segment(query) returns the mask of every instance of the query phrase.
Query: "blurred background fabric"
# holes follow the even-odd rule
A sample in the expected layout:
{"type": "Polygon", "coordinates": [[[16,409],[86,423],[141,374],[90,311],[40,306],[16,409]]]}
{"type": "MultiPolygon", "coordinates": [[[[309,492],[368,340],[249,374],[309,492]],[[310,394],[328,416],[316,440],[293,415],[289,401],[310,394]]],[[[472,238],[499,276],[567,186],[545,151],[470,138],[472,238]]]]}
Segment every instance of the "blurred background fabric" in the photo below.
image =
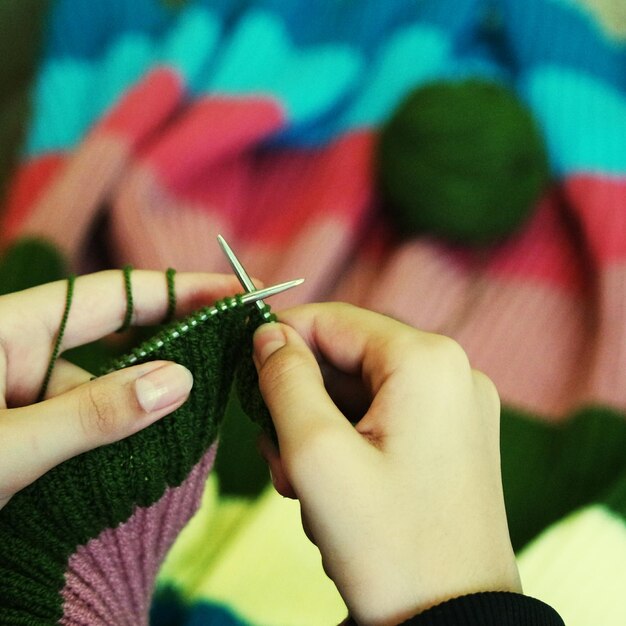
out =
{"type": "MultiPolygon", "coordinates": [[[[502,465],[509,522],[526,592],[554,605],[569,626],[626,624],[626,419],[626,5],[623,0],[309,0],[111,0],[102,4],[78,0],[1,0],[0,5],[0,184],[3,189],[0,286],[2,293],[63,277],[67,273],[134,264],[136,268],[229,271],[214,238],[224,234],[249,270],[268,284],[303,276],[306,284],[275,299],[273,310],[309,301],[342,300],[391,315],[419,328],[453,336],[466,349],[472,364],[494,379],[502,399],[502,465]],[[463,99],[444,89],[427,117],[418,97],[416,106],[425,129],[385,153],[379,140],[409,96],[434,86],[465,86],[470,80],[504,89],[528,114],[545,151],[546,179],[511,231],[479,245],[442,234],[437,221],[470,220],[485,189],[497,198],[480,220],[481,229],[512,210],[519,184],[526,182],[539,149],[522,161],[504,162],[511,146],[530,144],[530,133],[505,124],[497,106],[488,116],[477,96],[463,99]],[[409,209],[429,212],[431,228],[401,225],[380,175],[396,156],[406,180],[419,182],[411,196],[438,199],[409,209]],[[494,152],[483,149],[494,135],[494,152]]],[[[298,507],[273,493],[254,447],[255,432],[232,397],[215,466],[200,511],[180,537],[162,570],[152,609],[153,624],[218,624],[311,625],[338,622],[346,611],[300,528],[298,507]]],[[[86,349],[75,358],[94,366],[116,347],[106,343],[86,349]]]]}

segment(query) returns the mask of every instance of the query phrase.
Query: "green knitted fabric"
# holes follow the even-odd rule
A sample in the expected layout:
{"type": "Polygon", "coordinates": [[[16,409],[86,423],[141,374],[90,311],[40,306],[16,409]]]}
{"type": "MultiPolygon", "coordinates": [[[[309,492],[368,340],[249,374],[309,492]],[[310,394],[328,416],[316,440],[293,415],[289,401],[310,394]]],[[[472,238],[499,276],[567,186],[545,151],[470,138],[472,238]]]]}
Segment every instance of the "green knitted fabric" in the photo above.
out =
{"type": "MultiPolygon", "coordinates": [[[[501,424],[502,475],[511,538],[514,549],[518,551],[552,523],[590,502],[601,502],[615,477],[626,476],[626,459],[624,455],[626,444],[626,423],[621,412],[607,407],[593,406],[582,407],[570,414],[562,424],[551,424],[534,419],[529,414],[504,406],[502,410],[501,424]]],[[[615,509],[622,516],[623,511],[615,509]]]]}
{"type": "MultiPolygon", "coordinates": [[[[239,299],[229,298],[219,303],[220,311],[210,316],[208,308],[200,310],[183,321],[172,324],[128,354],[112,363],[108,371],[151,360],[168,359],[185,365],[194,375],[194,386],[187,402],[171,415],[126,439],[85,453],[62,464],[13,497],[0,513],[0,624],[48,625],[61,617],[64,575],[69,557],[80,547],[109,527],[113,528],[128,519],[136,506],[148,506],[160,499],[167,487],[179,486],[215,440],[237,367],[249,372],[241,375],[241,380],[252,381],[254,367],[251,360],[243,357],[245,347],[250,345],[252,332],[261,320],[257,308],[242,306],[239,299]]],[[[238,389],[246,407],[259,407],[258,386],[238,389]]]]}
{"type": "MultiPolygon", "coordinates": [[[[240,405],[246,415],[262,429],[277,444],[277,435],[268,409],[264,402],[260,392],[250,393],[250,390],[258,390],[258,379],[256,368],[248,364],[253,364],[252,357],[253,344],[251,340],[244,344],[243,348],[244,352],[242,363],[247,364],[238,369],[236,375],[236,388],[240,405]]],[[[269,321],[277,321],[273,313],[269,321]]]]}
{"type": "Polygon", "coordinates": [[[25,237],[18,240],[5,250],[0,261],[0,295],[7,294],[64,278],[67,274],[65,258],[56,246],[42,239],[25,237]]]}

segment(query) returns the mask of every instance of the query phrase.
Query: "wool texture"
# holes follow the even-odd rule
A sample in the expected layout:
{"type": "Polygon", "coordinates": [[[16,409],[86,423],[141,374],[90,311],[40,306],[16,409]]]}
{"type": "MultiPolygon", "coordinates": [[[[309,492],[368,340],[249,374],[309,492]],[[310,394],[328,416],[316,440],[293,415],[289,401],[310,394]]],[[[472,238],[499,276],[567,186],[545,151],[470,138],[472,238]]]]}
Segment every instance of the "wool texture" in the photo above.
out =
{"type": "MultiPolygon", "coordinates": [[[[157,570],[171,543],[198,506],[204,482],[214,460],[216,438],[236,368],[241,361],[241,348],[251,342],[251,319],[261,322],[255,308],[244,307],[234,297],[216,304],[218,310],[207,308],[169,326],[108,366],[107,371],[156,359],[172,360],[185,365],[194,375],[194,387],[186,403],[167,418],[122,441],[84,453],[60,465],[12,498],[0,513],[0,624],[147,624],[150,599],[157,570]]],[[[244,396],[258,394],[258,387],[252,385],[241,391],[244,396]]],[[[249,358],[243,367],[254,368],[249,358]]]]}
{"type": "MultiPolygon", "coordinates": [[[[57,247],[73,272],[101,266],[229,271],[218,247],[211,244],[220,231],[231,243],[246,267],[267,284],[303,275],[304,286],[275,298],[273,310],[301,302],[339,299],[388,314],[418,328],[451,335],[464,347],[473,365],[493,378],[502,399],[502,461],[507,511],[526,589],[558,608],[568,626],[624,625],[624,601],[615,590],[624,580],[621,540],[626,534],[623,445],[626,426],[626,34],[622,0],[392,0],[384,2],[190,0],[186,2],[58,0],[50,5],[38,62],[28,86],[29,109],[17,107],[25,136],[19,152],[5,157],[17,165],[3,206],[2,245],[34,235],[57,247]],[[477,252],[430,233],[409,234],[387,213],[375,167],[381,130],[408,95],[431,84],[469,81],[487,82],[505,89],[531,113],[546,147],[551,179],[522,224],[504,241],[477,252]],[[605,559],[592,560],[595,542],[605,559]]],[[[339,622],[346,614],[339,599],[328,592],[320,562],[310,568],[298,565],[298,515],[274,515],[276,502],[245,488],[246,480],[262,489],[263,470],[254,450],[255,433],[233,399],[221,433],[217,463],[228,494],[209,484],[203,526],[181,536],[159,577],[158,588],[171,590],[180,619],[193,623],[195,606],[206,621],[209,611],[247,623],[294,626],[339,622]],[[256,575],[240,569],[253,562],[256,575]]],[[[471,171],[472,162],[459,164],[460,171],[471,171]]]]}
{"type": "Polygon", "coordinates": [[[513,93],[497,84],[484,81],[469,80],[456,83],[444,81],[417,89],[402,102],[381,131],[376,160],[381,187],[393,219],[401,232],[411,235],[418,233],[436,234],[450,241],[477,245],[492,243],[516,231],[531,212],[549,182],[548,162],[543,140],[531,115],[513,93]]]}
{"type": "Polygon", "coordinates": [[[0,294],[7,294],[64,278],[67,274],[66,261],[55,245],[45,240],[24,237],[4,250],[0,260],[0,294]]]}

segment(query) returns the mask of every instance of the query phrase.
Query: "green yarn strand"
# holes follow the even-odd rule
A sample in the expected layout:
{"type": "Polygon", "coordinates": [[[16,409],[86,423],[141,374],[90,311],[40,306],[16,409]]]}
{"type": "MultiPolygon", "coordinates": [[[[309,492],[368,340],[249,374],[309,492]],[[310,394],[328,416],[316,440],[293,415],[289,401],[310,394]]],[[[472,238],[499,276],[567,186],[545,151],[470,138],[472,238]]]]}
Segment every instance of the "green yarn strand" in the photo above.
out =
{"type": "Polygon", "coordinates": [[[119,334],[125,331],[130,327],[134,310],[134,304],[132,290],[131,274],[133,269],[132,265],[126,265],[123,269],[123,274],[127,305],[125,315],[121,326],[117,331],[119,334]]]}
{"type": "Polygon", "coordinates": [[[176,269],[172,268],[168,268],[166,271],[167,290],[168,298],[168,307],[165,318],[165,323],[171,323],[175,316],[177,300],[176,301],[175,280],[176,269]]]}
{"type": "Polygon", "coordinates": [[[73,298],[74,293],[75,275],[70,275],[67,280],[66,302],[62,318],[46,372],[37,400],[39,402],[43,400],[45,396],[54,367],[59,355],[60,349],[65,332],[73,298]]]}

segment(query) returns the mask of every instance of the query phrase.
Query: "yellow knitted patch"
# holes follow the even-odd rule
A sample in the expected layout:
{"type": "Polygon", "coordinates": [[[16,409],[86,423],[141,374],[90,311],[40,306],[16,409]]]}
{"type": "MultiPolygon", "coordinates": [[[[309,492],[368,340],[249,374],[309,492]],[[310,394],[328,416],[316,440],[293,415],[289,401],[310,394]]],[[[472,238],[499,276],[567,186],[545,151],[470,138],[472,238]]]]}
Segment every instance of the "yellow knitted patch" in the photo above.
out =
{"type": "Polygon", "coordinates": [[[216,474],[211,473],[206,484],[200,508],[177,538],[160,570],[156,586],[166,586],[170,584],[180,591],[183,597],[190,601],[197,597],[197,587],[203,581],[220,551],[225,548],[232,537],[236,535],[236,527],[253,506],[248,498],[236,498],[220,499],[216,474]]]}
{"type": "Polygon", "coordinates": [[[216,480],[212,476],[208,482],[201,508],[179,537],[163,566],[158,584],[173,584],[190,601],[207,600],[229,607],[234,613],[250,623],[277,626],[313,626],[338,623],[347,616],[347,610],[333,583],[324,574],[318,549],[310,543],[302,530],[299,503],[280,497],[270,485],[256,500],[219,497],[216,480]]]}
{"type": "Polygon", "coordinates": [[[551,605],[559,612],[567,626],[587,626],[594,624],[605,626],[624,626],[626,622],[626,603],[623,598],[626,585],[626,525],[623,519],[601,505],[595,505],[575,513],[548,529],[520,553],[518,562],[525,594],[541,599],[551,605]]]}

